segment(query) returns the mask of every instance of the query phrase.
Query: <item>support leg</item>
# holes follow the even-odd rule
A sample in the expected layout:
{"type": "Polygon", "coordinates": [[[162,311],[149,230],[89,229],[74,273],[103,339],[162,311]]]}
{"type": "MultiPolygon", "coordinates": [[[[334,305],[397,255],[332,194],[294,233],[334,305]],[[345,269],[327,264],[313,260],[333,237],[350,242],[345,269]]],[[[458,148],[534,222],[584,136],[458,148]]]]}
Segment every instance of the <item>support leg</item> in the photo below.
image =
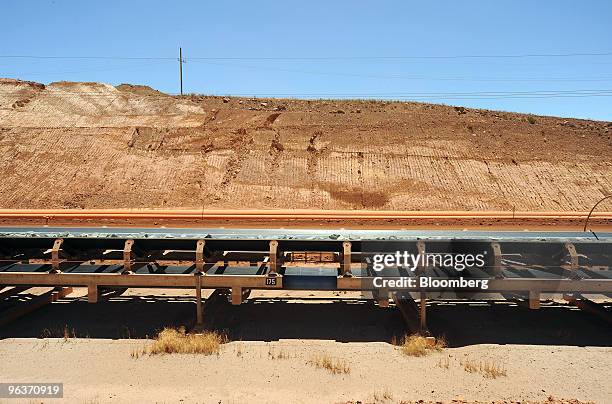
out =
{"type": "Polygon", "coordinates": [[[65,297],[72,293],[73,289],[72,287],[58,287],[60,288],[55,288],[55,289],[52,293],[52,302],[56,302],[60,299],[65,297]]]}
{"type": "Polygon", "coordinates": [[[536,291],[529,291],[529,309],[534,309],[532,310],[539,309],[540,307],[540,292],[536,291]]]}
{"type": "Polygon", "coordinates": [[[203,313],[202,298],[201,287],[202,275],[198,274],[196,274],[196,324],[198,325],[202,325],[203,323],[203,313]]]}
{"type": "Polygon", "coordinates": [[[269,267],[268,276],[273,277],[277,276],[278,255],[278,241],[274,240],[272,240],[269,244],[270,251],[269,252],[269,267]]]}
{"type": "Polygon", "coordinates": [[[602,305],[594,302],[584,297],[579,294],[564,294],[563,297],[566,301],[582,310],[594,315],[607,322],[612,325],[612,314],[607,311],[602,305]]]}
{"type": "Polygon", "coordinates": [[[232,305],[239,305],[242,303],[243,297],[243,289],[239,287],[233,287],[231,291],[231,301],[232,305]]]}
{"type": "Polygon", "coordinates": [[[97,303],[98,301],[99,290],[97,285],[96,285],[90,284],[92,285],[88,285],[88,303],[97,303]]]}
{"type": "Polygon", "coordinates": [[[376,294],[376,299],[378,303],[379,307],[384,308],[389,307],[389,293],[388,289],[380,289],[376,294]]]}
{"type": "Polygon", "coordinates": [[[420,309],[419,314],[420,324],[419,324],[421,332],[423,332],[427,330],[426,314],[426,292],[420,292],[420,309]]]}
{"type": "MultiPolygon", "coordinates": [[[[405,321],[410,334],[417,333],[423,335],[427,335],[428,333],[427,328],[423,329],[423,318],[420,314],[420,309],[417,305],[411,294],[406,292],[394,292],[392,295],[394,301],[401,313],[405,321]]],[[[423,303],[426,300],[422,299],[423,303]]]]}

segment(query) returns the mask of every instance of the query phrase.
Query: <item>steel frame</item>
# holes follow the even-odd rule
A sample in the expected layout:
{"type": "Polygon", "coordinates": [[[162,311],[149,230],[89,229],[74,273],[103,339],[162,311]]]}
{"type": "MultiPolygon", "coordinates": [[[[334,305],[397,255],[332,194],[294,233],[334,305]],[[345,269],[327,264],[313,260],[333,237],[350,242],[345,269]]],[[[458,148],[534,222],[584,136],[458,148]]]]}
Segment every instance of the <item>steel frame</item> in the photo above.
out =
{"type": "MultiPolygon", "coordinates": [[[[340,290],[370,292],[382,307],[388,306],[391,291],[396,302],[402,296],[420,300],[418,309],[421,330],[426,329],[426,301],[429,293],[440,292],[442,288],[416,288],[411,290],[377,289],[374,285],[375,273],[361,265],[369,244],[375,242],[401,242],[401,246],[421,254],[449,249],[455,252],[477,250],[487,252],[486,267],[465,273],[475,278],[488,280],[488,290],[465,289],[460,293],[501,293],[526,295],[530,308],[539,308],[540,293],[556,292],[570,295],[612,293],[612,232],[595,235],[580,233],[546,232],[471,232],[281,230],[160,229],[50,228],[0,228],[0,285],[65,287],[84,286],[88,288],[88,302],[98,302],[100,288],[110,287],[131,288],[194,288],[196,297],[196,322],[203,323],[202,289],[229,290],[232,304],[240,304],[248,297],[251,290],[264,289],[340,290]]],[[[413,277],[428,276],[437,279],[449,279],[457,275],[443,268],[425,268],[420,266],[413,272],[400,275],[413,277]]]]}
{"type": "MultiPolygon", "coordinates": [[[[0,266],[0,284],[8,285],[156,287],[215,289],[220,288],[265,289],[302,288],[298,286],[284,286],[283,279],[289,263],[308,262],[338,269],[334,288],[340,290],[374,290],[372,273],[355,274],[353,268],[360,259],[364,243],[381,239],[380,234],[363,231],[337,234],[329,231],[307,232],[280,230],[269,232],[253,230],[246,233],[231,231],[216,234],[203,230],[197,233],[174,229],[152,232],[146,229],[17,229],[0,229],[0,266]],[[256,269],[255,273],[233,274],[227,267],[245,267],[256,269]],[[179,274],[166,269],[185,266],[179,274]],[[83,270],[84,266],[100,266],[96,269],[83,270]]],[[[602,233],[598,239],[584,234],[552,233],[508,233],[466,232],[459,237],[442,233],[418,238],[415,232],[390,232],[386,240],[401,241],[420,253],[438,248],[439,243],[455,243],[459,249],[479,248],[488,251],[487,273],[479,275],[489,278],[489,292],[551,292],[612,293],[612,235],[602,233]],[[525,255],[527,267],[520,268],[504,256],[525,255]],[[548,268],[554,268],[558,276],[543,276],[548,268]],[[526,277],[508,276],[520,270],[525,271],[526,277]],[[538,270],[538,276],[528,273],[529,269],[538,270]],[[594,261],[592,251],[598,254],[594,261]]],[[[433,291],[437,288],[426,288],[421,291],[433,291]]]]}

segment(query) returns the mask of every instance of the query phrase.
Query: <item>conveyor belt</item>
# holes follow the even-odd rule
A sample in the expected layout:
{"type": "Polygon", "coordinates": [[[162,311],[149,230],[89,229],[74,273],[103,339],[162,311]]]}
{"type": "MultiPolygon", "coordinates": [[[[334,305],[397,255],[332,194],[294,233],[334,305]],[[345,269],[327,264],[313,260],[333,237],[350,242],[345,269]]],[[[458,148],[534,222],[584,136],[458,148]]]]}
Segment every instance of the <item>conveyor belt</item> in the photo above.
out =
{"type": "MultiPolygon", "coordinates": [[[[460,276],[473,279],[489,279],[489,292],[512,291],[612,293],[612,233],[548,232],[427,231],[403,230],[222,229],[138,228],[24,228],[0,227],[0,284],[9,285],[160,287],[195,287],[197,277],[203,288],[342,290],[372,290],[374,274],[364,263],[364,258],[382,247],[403,249],[416,252],[423,248],[428,252],[484,252],[487,264],[479,268],[468,268],[460,273],[449,268],[433,267],[418,273],[398,269],[386,277],[427,276],[437,279],[451,279],[460,276]],[[308,256],[327,257],[325,262],[300,262],[294,258],[308,256]]],[[[432,286],[428,291],[441,290],[432,286]]]]}

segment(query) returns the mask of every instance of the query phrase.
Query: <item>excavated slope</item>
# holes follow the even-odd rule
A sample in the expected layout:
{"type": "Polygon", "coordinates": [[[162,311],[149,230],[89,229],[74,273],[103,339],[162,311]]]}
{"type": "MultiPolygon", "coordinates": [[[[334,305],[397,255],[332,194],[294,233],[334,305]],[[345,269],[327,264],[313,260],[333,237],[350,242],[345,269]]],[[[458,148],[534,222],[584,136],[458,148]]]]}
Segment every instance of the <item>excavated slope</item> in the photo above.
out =
{"type": "Polygon", "coordinates": [[[417,103],[396,102],[227,98],[198,96],[172,97],[143,86],[59,82],[47,85],[2,78],[0,88],[0,208],[109,208],[113,207],[371,209],[392,210],[588,210],[598,199],[612,192],[612,123],[527,115],[417,103]]]}

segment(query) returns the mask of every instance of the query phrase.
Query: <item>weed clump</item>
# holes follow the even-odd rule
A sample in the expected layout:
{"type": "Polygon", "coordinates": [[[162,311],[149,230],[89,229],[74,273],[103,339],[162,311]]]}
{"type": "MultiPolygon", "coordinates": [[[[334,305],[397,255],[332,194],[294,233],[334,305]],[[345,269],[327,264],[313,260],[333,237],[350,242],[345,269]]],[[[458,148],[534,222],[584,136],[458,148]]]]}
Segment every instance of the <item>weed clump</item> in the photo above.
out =
{"type": "Polygon", "coordinates": [[[471,360],[469,358],[461,362],[461,364],[466,372],[471,373],[478,373],[482,374],[486,378],[496,379],[495,378],[507,376],[507,372],[504,366],[491,361],[479,361],[471,360]]]}
{"type": "Polygon", "coordinates": [[[165,328],[161,331],[153,342],[149,345],[137,351],[132,351],[132,357],[135,358],[147,354],[151,355],[179,353],[180,354],[195,354],[210,355],[219,353],[221,345],[227,342],[227,338],[219,333],[213,331],[209,331],[201,334],[186,334],[184,329],[165,328]]]}
{"type": "Polygon", "coordinates": [[[350,366],[346,361],[342,359],[334,358],[326,354],[321,355],[317,355],[306,363],[312,365],[317,368],[321,368],[326,370],[335,375],[342,374],[350,374],[350,366]]]}
{"type": "Polygon", "coordinates": [[[402,353],[408,356],[420,357],[425,356],[433,352],[440,351],[446,347],[446,341],[442,338],[432,339],[434,338],[429,338],[419,335],[406,335],[400,340],[398,345],[402,353]]]}

